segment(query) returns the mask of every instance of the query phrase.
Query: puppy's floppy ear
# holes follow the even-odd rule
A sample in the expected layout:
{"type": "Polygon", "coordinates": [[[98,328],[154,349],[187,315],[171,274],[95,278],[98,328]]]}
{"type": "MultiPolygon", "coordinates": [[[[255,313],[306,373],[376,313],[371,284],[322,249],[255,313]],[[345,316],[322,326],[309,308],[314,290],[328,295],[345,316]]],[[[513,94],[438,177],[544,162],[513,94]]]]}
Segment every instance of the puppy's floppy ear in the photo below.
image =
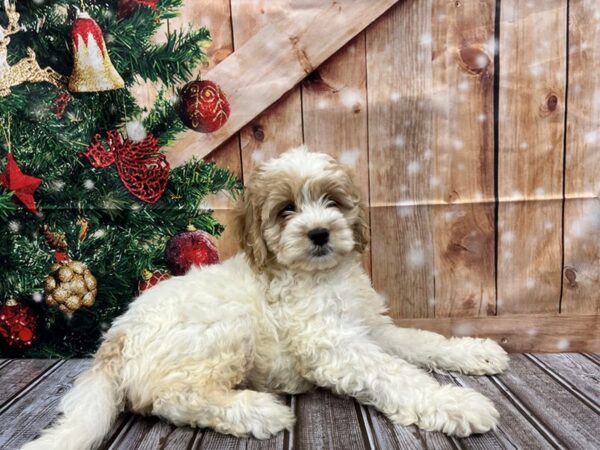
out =
{"type": "Polygon", "coordinates": [[[368,211],[366,204],[361,198],[356,207],[358,210],[358,216],[355,223],[353,227],[354,238],[355,242],[355,248],[359,253],[363,253],[367,246],[369,241],[368,211]]]}
{"type": "Polygon", "coordinates": [[[239,242],[255,269],[260,270],[266,266],[267,256],[267,247],[262,237],[261,228],[261,208],[253,184],[248,184],[238,202],[235,213],[235,228],[239,242]]]}
{"type": "Polygon", "coordinates": [[[363,200],[361,191],[356,181],[356,177],[353,171],[348,166],[342,166],[348,177],[348,184],[346,188],[347,195],[353,200],[355,210],[356,220],[353,226],[353,230],[355,245],[355,250],[362,254],[368,245],[370,235],[368,221],[369,214],[366,202],[363,200]]]}

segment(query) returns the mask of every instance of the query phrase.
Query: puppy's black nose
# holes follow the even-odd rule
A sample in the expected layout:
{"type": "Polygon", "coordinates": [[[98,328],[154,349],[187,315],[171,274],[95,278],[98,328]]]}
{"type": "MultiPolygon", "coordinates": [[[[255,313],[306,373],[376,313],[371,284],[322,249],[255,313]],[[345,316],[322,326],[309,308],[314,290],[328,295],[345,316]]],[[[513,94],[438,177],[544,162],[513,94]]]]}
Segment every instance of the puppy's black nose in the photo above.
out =
{"type": "Polygon", "coordinates": [[[322,228],[316,228],[308,232],[308,236],[315,245],[322,246],[326,244],[329,240],[329,230],[322,228]]]}

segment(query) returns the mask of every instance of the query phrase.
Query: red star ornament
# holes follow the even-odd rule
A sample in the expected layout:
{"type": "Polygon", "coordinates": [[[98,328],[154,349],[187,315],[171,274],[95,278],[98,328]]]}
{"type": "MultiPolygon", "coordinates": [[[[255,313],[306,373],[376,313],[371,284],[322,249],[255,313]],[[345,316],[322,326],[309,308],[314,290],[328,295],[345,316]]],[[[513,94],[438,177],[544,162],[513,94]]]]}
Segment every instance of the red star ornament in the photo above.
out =
{"type": "Polygon", "coordinates": [[[8,153],[7,158],[7,165],[4,173],[0,174],[0,185],[13,192],[14,196],[21,201],[28,210],[37,215],[38,213],[33,195],[35,191],[42,182],[42,179],[24,174],[17,165],[12,153],[8,153]]]}

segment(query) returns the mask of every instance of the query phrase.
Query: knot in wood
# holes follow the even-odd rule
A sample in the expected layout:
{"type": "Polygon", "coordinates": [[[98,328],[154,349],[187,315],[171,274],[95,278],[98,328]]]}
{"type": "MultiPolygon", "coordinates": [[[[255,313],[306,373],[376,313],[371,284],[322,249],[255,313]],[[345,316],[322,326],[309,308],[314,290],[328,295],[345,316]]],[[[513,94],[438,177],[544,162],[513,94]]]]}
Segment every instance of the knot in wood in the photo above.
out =
{"type": "Polygon", "coordinates": [[[254,125],[252,128],[253,135],[256,140],[262,142],[264,141],[265,136],[263,128],[259,125],[254,125]]]}
{"type": "Polygon", "coordinates": [[[473,75],[480,75],[486,72],[491,63],[491,58],[483,49],[473,46],[459,48],[458,55],[458,61],[463,70],[473,75]]]}
{"type": "Polygon", "coordinates": [[[577,285],[576,275],[576,271],[572,268],[566,268],[565,271],[565,278],[567,279],[569,287],[574,289],[577,285]]]}

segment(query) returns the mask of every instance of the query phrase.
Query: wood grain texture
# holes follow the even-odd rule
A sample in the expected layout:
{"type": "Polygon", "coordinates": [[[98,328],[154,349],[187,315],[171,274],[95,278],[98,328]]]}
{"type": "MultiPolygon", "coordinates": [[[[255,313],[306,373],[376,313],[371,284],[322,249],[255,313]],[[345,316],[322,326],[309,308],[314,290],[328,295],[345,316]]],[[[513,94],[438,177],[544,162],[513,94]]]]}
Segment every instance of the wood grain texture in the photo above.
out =
{"type": "Polygon", "coordinates": [[[394,319],[395,325],[402,327],[424,329],[440,333],[447,336],[465,336],[488,337],[493,339],[499,343],[509,352],[560,352],[564,351],[585,352],[594,352],[600,350],[600,317],[595,315],[578,316],[552,315],[513,315],[486,317],[457,318],[413,319],[394,319]]]}
{"type": "MultiPolygon", "coordinates": [[[[368,205],[369,197],[369,177],[367,127],[367,100],[365,34],[361,33],[307,77],[302,84],[302,103],[304,140],[309,149],[330,154],[353,170],[364,200],[368,205]]],[[[363,255],[363,266],[370,272],[370,246],[363,255]]]]}
{"type": "MultiPolygon", "coordinates": [[[[302,127],[302,115],[301,90],[299,86],[292,87],[285,95],[252,120],[240,132],[243,168],[244,174],[249,175],[256,164],[276,156],[291,148],[303,144],[302,127]]],[[[285,19],[289,2],[284,0],[247,2],[243,0],[231,0],[235,47],[243,46],[261,27],[268,23],[278,22],[285,19]]]]}
{"type": "Polygon", "coordinates": [[[197,431],[189,427],[177,427],[167,423],[155,417],[136,417],[131,425],[114,441],[110,447],[111,450],[147,450],[151,449],[172,450],[185,448],[189,448],[197,431]]]}
{"type": "Polygon", "coordinates": [[[432,433],[420,430],[415,426],[406,426],[396,425],[391,422],[381,413],[372,407],[367,408],[368,414],[368,421],[373,430],[373,434],[375,443],[375,448],[388,449],[425,450],[425,449],[438,450],[455,449],[452,439],[440,433],[432,433]]]}
{"type": "Polygon", "coordinates": [[[598,409],[600,409],[600,376],[597,365],[581,354],[577,353],[561,353],[557,354],[531,354],[525,355],[549,373],[562,385],[568,389],[578,391],[576,395],[586,397],[588,402],[594,405],[598,409]]]}
{"type": "Polygon", "coordinates": [[[431,208],[435,267],[435,317],[488,315],[495,313],[495,247],[493,101],[495,0],[451,2],[444,0],[435,0],[433,4],[432,22],[432,60],[434,107],[433,138],[432,147],[422,152],[422,159],[432,158],[432,171],[430,201],[452,205],[431,208]]]}
{"type": "Polygon", "coordinates": [[[558,312],[560,299],[562,244],[563,136],[565,108],[567,0],[550,0],[538,3],[507,0],[501,2],[500,33],[499,137],[498,186],[500,204],[498,214],[498,284],[497,307],[498,314],[558,312]]]}
{"type": "Polygon", "coordinates": [[[203,157],[243,127],[300,81],[308,74],[394,4],[398,0],[375,0],[368,2],[348,0],[300,3],[288,3],[286,12],[282,18],[268,23],[257,31],[248,41],[212,70],[207,73],[205,77],[219,83],[229,98],[233,114],[221,129],[209,134],[196,133],[183,135],[180,139],[181,151],[170,155],[171,164],[178,165],[193,156],[203,157]]]}
{"type": "Polygon", "coordinates": [[[431,160],[422,161],[426,149],[431,148],[432,107],[431,50],[431,39],[422,40],[422,36],[431,36],[431,0],[415,2],[401,2],[367,29],[368,120],[371,223],[372,275],[374,287],[387,297],[392,317],[429,317],[434,315],[434,272],[430,208],[422,205],[430,198],[431,160]]]}
{"type": "Polygon", "coordinates": [[[60,399],[73,382],[74,378],[78,375],[89,365],[89,361],[69,360],[63,362],[49,375],[35,385],[0,415],[0,448],[7,449],[15,449],[30,441],[43,429],[52,422],[58,413],[57,406],[60,399]]]}
{"type": "Polygon", "coordinates": [[[6,380],[0,384],[0,409],[8,401],[16,395],[23,389],[35,380],[47,370],[57,363],[57,360],[41,359],[35,359],[31,360],[14,360],[5,366],[0,367],[0,379],[6,380]]]}
{"type": "Polygon", "coordinates": [[[261,440],[253,438],[246,438],[242,439],[229,435],[221,434],[210,430],[206,430],[198,444],[191,447],[195,450],[280,450],[284,450],[285,433],[279,433],[275,436],[265,440],[261,440]]]}
{"type": "Polygon", "coordinates": [[[358,450],[368,448],[368,440],[363,431],[365,426],[362,420],[362,416],[358,413],[353,400],[347,397],[336,396],[327,391],[321,390],[298,396],[296,408],[297,419],[294,436],[294,450],[305,450],[340,448],[354,449],[358,450]]]}
{"type": "Polygon", "coordinates": [[[523,355],[512,355],[510,369],[503,374],[495,377],[520,399],[525,406],[548,428],[565,448],[600,448],[600,437],[597,432],[598,420],[598,415],[565,390],[549,376],[523,355]],[[527,380],[526,384],[522,380],[527,380]]]}
{"type": "Polygon", "coordinates": [[[569,75],[567,128],[566,143],[565,184],[564,237],[563,293],[561,311],[570,314],[600,314],[600,264],[600,192],[600,108],[600,29],[597,16],[598,4],[595,0],[576,0],[569,3],[569,75]]]}

